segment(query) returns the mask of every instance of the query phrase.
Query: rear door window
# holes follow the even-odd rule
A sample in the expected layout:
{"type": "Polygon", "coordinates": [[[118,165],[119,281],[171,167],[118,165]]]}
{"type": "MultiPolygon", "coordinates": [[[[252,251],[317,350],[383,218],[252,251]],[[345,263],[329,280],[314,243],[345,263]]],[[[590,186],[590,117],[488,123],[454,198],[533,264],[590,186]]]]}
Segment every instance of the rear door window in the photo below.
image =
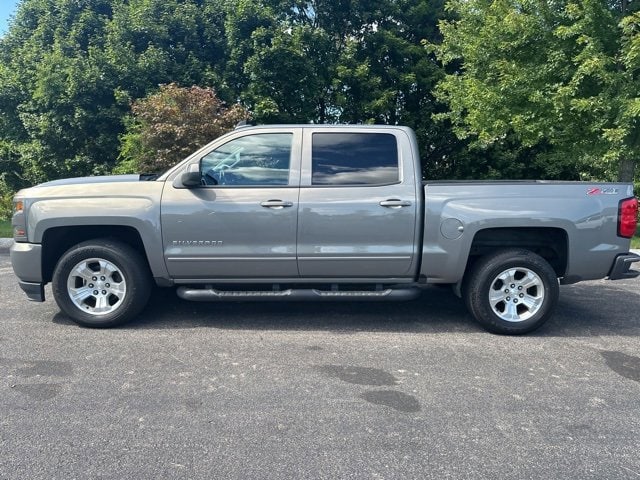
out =
{"type": "Polygon", "coordinates": [[[399,182],[398,151],[396,138],[393,134],[379,133],[312,133],[312,185],[383,185],[399,182]]]}

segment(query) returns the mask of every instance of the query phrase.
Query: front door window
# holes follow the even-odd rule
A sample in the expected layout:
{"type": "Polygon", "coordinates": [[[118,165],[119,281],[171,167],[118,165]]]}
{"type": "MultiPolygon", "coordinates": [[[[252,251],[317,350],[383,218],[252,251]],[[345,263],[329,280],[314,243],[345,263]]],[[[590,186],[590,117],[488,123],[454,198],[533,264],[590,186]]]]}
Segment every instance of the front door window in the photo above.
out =
{"type": "Polygon", "coordinates": [[[289,177],[292,137],[292,133],[269,133],[267,134],[254,134],[234,139],[219,147],[202,158],[200,168],[204,185],[215,186],[279,186],[288,185],[289,177]]]}

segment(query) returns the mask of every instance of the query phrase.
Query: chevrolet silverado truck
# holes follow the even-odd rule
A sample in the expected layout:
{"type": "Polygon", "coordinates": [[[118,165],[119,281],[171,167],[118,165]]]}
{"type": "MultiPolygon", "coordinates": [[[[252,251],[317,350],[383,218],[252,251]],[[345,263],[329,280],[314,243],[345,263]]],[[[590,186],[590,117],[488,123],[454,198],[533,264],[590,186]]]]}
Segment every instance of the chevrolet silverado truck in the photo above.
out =
{"type": "Polygon", "coordinates": [[[337,300],[385,301],[414,299],[427,284],[451,285],[480,325],[493,332],[518,335],[539,327],[551,316],[559,296],[559,285],[606,277],[612,280],[639,276],[631,267],[640,257],[628,252],[637,223],[638,203],[630,184],[534,181],[423,181],[416,138],[411,128],[392,126],[340,126],[284,125],[242,127],[217,139],[160,176],[129,175],[80,178],[52,181],[18,192],[14,200],[12,264],[20,285],[31,301],[45,300],[44,285],[51,282],[53,295],[61,310],[78,324],[90,327],[112,327],[138,316],[147,302],[153,285],[176,288],[180,298],[196,301],[337,300]]]}

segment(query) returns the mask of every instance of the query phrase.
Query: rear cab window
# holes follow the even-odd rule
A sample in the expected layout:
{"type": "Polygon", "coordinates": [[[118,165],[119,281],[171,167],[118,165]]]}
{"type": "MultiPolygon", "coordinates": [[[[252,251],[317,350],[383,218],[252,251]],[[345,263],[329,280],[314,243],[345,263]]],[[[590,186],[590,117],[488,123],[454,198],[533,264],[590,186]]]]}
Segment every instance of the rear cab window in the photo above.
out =
{"type": "Polygon", "coordinates": [[[388,133],[362,132],[345,133],[331,132],[314,132],[312,136],[311,159],[311,184],[315,186],[364,186],[387,185],[400,182],[399,170],[398,149],[396,136],[388,133]]]}

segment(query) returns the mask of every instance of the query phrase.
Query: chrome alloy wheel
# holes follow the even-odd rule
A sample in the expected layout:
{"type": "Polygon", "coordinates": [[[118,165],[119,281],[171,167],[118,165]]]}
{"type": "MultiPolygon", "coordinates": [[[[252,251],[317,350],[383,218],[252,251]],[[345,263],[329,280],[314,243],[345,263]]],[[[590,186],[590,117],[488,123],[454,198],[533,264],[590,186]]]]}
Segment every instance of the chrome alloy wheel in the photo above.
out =
{"type": "Polygon", "coordinates": [[[530,318],[538,312],[544,303],[545,289],[542,279],[538,274],[528,268],[516,267],[504,271],[497,275],[491,283],[489,294],[489,300],[492,310],[500,319],[510,322],[521,322],[530,318]]]}
{"type": "Polygon", "coordinates": [[[84,312],[97,316],[109,314],[118,308],[126,296],[127,288],[125,279],[119,267],[107,260],[99,258],[90,258],[80,262],[71,269],[67,281],[67,292],[74,305],[84,312]]]}

